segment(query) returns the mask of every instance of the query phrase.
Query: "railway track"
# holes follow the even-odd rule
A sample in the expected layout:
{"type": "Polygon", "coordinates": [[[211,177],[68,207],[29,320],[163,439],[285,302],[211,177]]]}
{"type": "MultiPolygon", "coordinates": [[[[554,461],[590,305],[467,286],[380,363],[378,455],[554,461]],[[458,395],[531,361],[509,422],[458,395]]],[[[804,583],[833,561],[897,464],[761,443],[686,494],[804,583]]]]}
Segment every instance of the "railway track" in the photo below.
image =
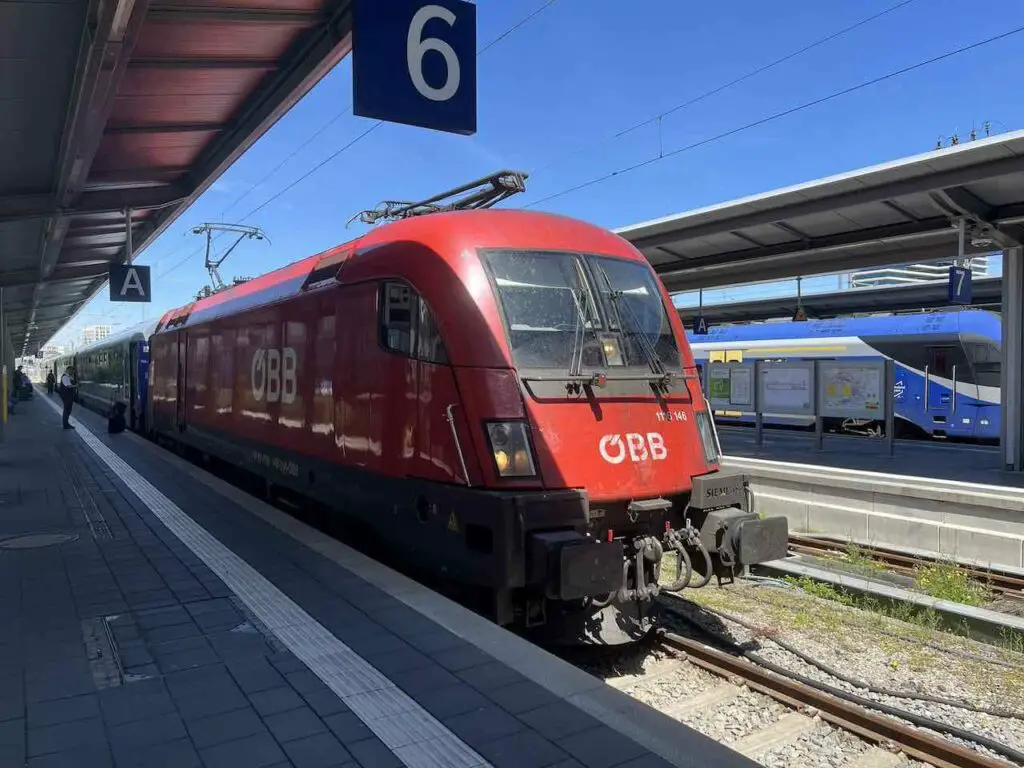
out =
{"type": "Polygon", "coordinates": [[[1014,763],[993,758],[896,720],[873,712],[856,704],[773,672],[758,665],[706,645],[697,640],[668,632],[661,638],[665,645],[681,654],[680,663],[685,660],[725,680],[709,692],[697,695],[706,698],[732,696],[739,683],[793,710],[766,727],[740,739],[733,747],[753,760],[817,728],[815,717],[855,735],[873,745],[853,759],[851,765],[895,766],[899,764],[899,752],[938,768],[1006,768],[1014,763]]]}
{"type": "MultiPolygon", "coordinates": [[[[937,564],[940,559],[906,553],[897,549],[880,546],[857,545],[858,554],[876,561],[888,570],[912,576],[918,567],[937,564]]],[[[1024,577],[1018,576],[990,568],[960,564],[956,565],[973,579],[984,584],[993,592],[1005,597],[1024,599],[1024,577]]],[[[789,535],[789,551],[794,554],[801,554],[819,557],[841,557],[847,554],[847,543],[838,540],[822,537],[795,535],[789,535]]]]}
{"type": "MultiPolygon", "coordinates": [[[[1011,749],[1008,760],[948,739],[928,728],[936,723],[913,713],[859,696],[777,666],[748,652],[750,647],[724,641],[716,633],[708,632],[708,642],[668,630],[660,635],[660,649],[667,655],[642,671],[605,679],[606,683],[657,708],[665,714],[722,740],[745,757],[774,766],[783,765],[802,768],[812,763],[794,747],[801,741],[810,742],[802,750],[812,753],[825,743],[837,746],[829,759],[819,756],[812,764],[840,768],[903,768],[916,762],[939,768],[1004,768],[1023,763],[1024,755],[1011,749]],[[752,726],[717,734],[708,730],[707,712],[728,712],[732,704],[754,714],[752,726]]],[[[682,619],[701,637],[706,631],[685,612],[673,607],[674,597],[662,602],[669,613],[682,619]]],[[[954,736],[977,743],[996,753],[1006,747],[953,728],[954,736]]]]}

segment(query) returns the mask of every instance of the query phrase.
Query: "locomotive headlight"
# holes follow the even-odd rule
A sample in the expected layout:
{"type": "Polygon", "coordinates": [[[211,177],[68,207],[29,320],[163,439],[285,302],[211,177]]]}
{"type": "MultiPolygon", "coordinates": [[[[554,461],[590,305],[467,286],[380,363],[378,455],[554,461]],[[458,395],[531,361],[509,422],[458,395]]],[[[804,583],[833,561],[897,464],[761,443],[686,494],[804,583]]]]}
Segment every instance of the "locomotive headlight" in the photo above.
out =
{"type": "Polygon", "coordinates": [[[504,450],[494,450],[494,456],[496,464],[500,474],[504,475],[507,471],[510,465],[509,455],[504,450]]]}
{"type": "Polygon", "coordinates": [[[711,414],[707,411],[696,411],[695,415],[705,460],[706,464],[719,463],[720,457],[712,423],[711,422],[711,414]]]}
{"type": "Polygon", "coordinates": [[[537,474],[527,433],[526,422],[493,422],[486,424],[487,432],[496,467],[501,477],[530,477],[537,474]]]}

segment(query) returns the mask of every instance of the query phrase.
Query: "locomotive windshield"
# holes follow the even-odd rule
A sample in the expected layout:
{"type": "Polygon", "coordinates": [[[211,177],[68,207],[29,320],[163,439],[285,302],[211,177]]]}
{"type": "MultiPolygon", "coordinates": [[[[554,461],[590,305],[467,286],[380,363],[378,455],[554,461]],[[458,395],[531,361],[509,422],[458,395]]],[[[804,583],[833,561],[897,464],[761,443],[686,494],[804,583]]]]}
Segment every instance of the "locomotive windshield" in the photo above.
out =
{"type": "Polygon", "coordinates": [[[553,252],[488,251],[483,254],[492,277],[503,313],[514,360],[518,368],[552,368],[578,372],[619,367],[642,367],[649,370],[679,369],[680,355],[659,289],[651,273],[643,265],[613,258],[553,252]]]}

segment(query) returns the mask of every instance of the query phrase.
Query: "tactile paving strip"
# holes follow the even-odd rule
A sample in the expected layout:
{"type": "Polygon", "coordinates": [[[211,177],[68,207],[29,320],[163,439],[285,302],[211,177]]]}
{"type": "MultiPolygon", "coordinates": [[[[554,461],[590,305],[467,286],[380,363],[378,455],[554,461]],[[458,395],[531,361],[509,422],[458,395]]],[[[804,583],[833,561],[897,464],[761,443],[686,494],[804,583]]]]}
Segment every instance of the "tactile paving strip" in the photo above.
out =
{"type": "MultiPolygon", "coordinates": [[[[252,567],[210,534],[105,445],[79,420],[71,418],[78,434],[89,447],[153,513],[172,532],[232,590],[246,606],[291,652],[308,666],[366,725],[409,768],[480,768],[491,765],[387,678],[338,639],[252,567]]],[[[55,411],[60,412],[55,403],[45,400],[55,411]]]]}

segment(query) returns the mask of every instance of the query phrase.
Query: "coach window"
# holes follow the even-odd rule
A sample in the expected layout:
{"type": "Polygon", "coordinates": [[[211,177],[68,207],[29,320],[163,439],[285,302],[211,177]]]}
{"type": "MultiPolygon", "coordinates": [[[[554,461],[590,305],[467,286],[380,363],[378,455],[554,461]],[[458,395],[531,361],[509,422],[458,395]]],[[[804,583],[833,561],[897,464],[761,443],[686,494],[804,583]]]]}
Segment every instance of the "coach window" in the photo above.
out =
{"type": "Polygon", "coordinates": [[[950,378],[952,368],[951,357],[952,349],[948,347],[931,347],[929,350],[929,374],[944,378],[950,378]]]}
{"type": "Polygon", "coordinates": [[[1001,352],[999,347],[992,343],[969,342],[965,345],[975,373],[975,383],[981,386],[997,388],[1001,386],[1001,352]]]}
{"type": "Polygon", "coordinates": [[[383,285],[381,321],[382,342],[390,351],[434,363],[447,363],[447,356],[437,323],[429,307],[407,283],[388,282],[383,285]]]}

